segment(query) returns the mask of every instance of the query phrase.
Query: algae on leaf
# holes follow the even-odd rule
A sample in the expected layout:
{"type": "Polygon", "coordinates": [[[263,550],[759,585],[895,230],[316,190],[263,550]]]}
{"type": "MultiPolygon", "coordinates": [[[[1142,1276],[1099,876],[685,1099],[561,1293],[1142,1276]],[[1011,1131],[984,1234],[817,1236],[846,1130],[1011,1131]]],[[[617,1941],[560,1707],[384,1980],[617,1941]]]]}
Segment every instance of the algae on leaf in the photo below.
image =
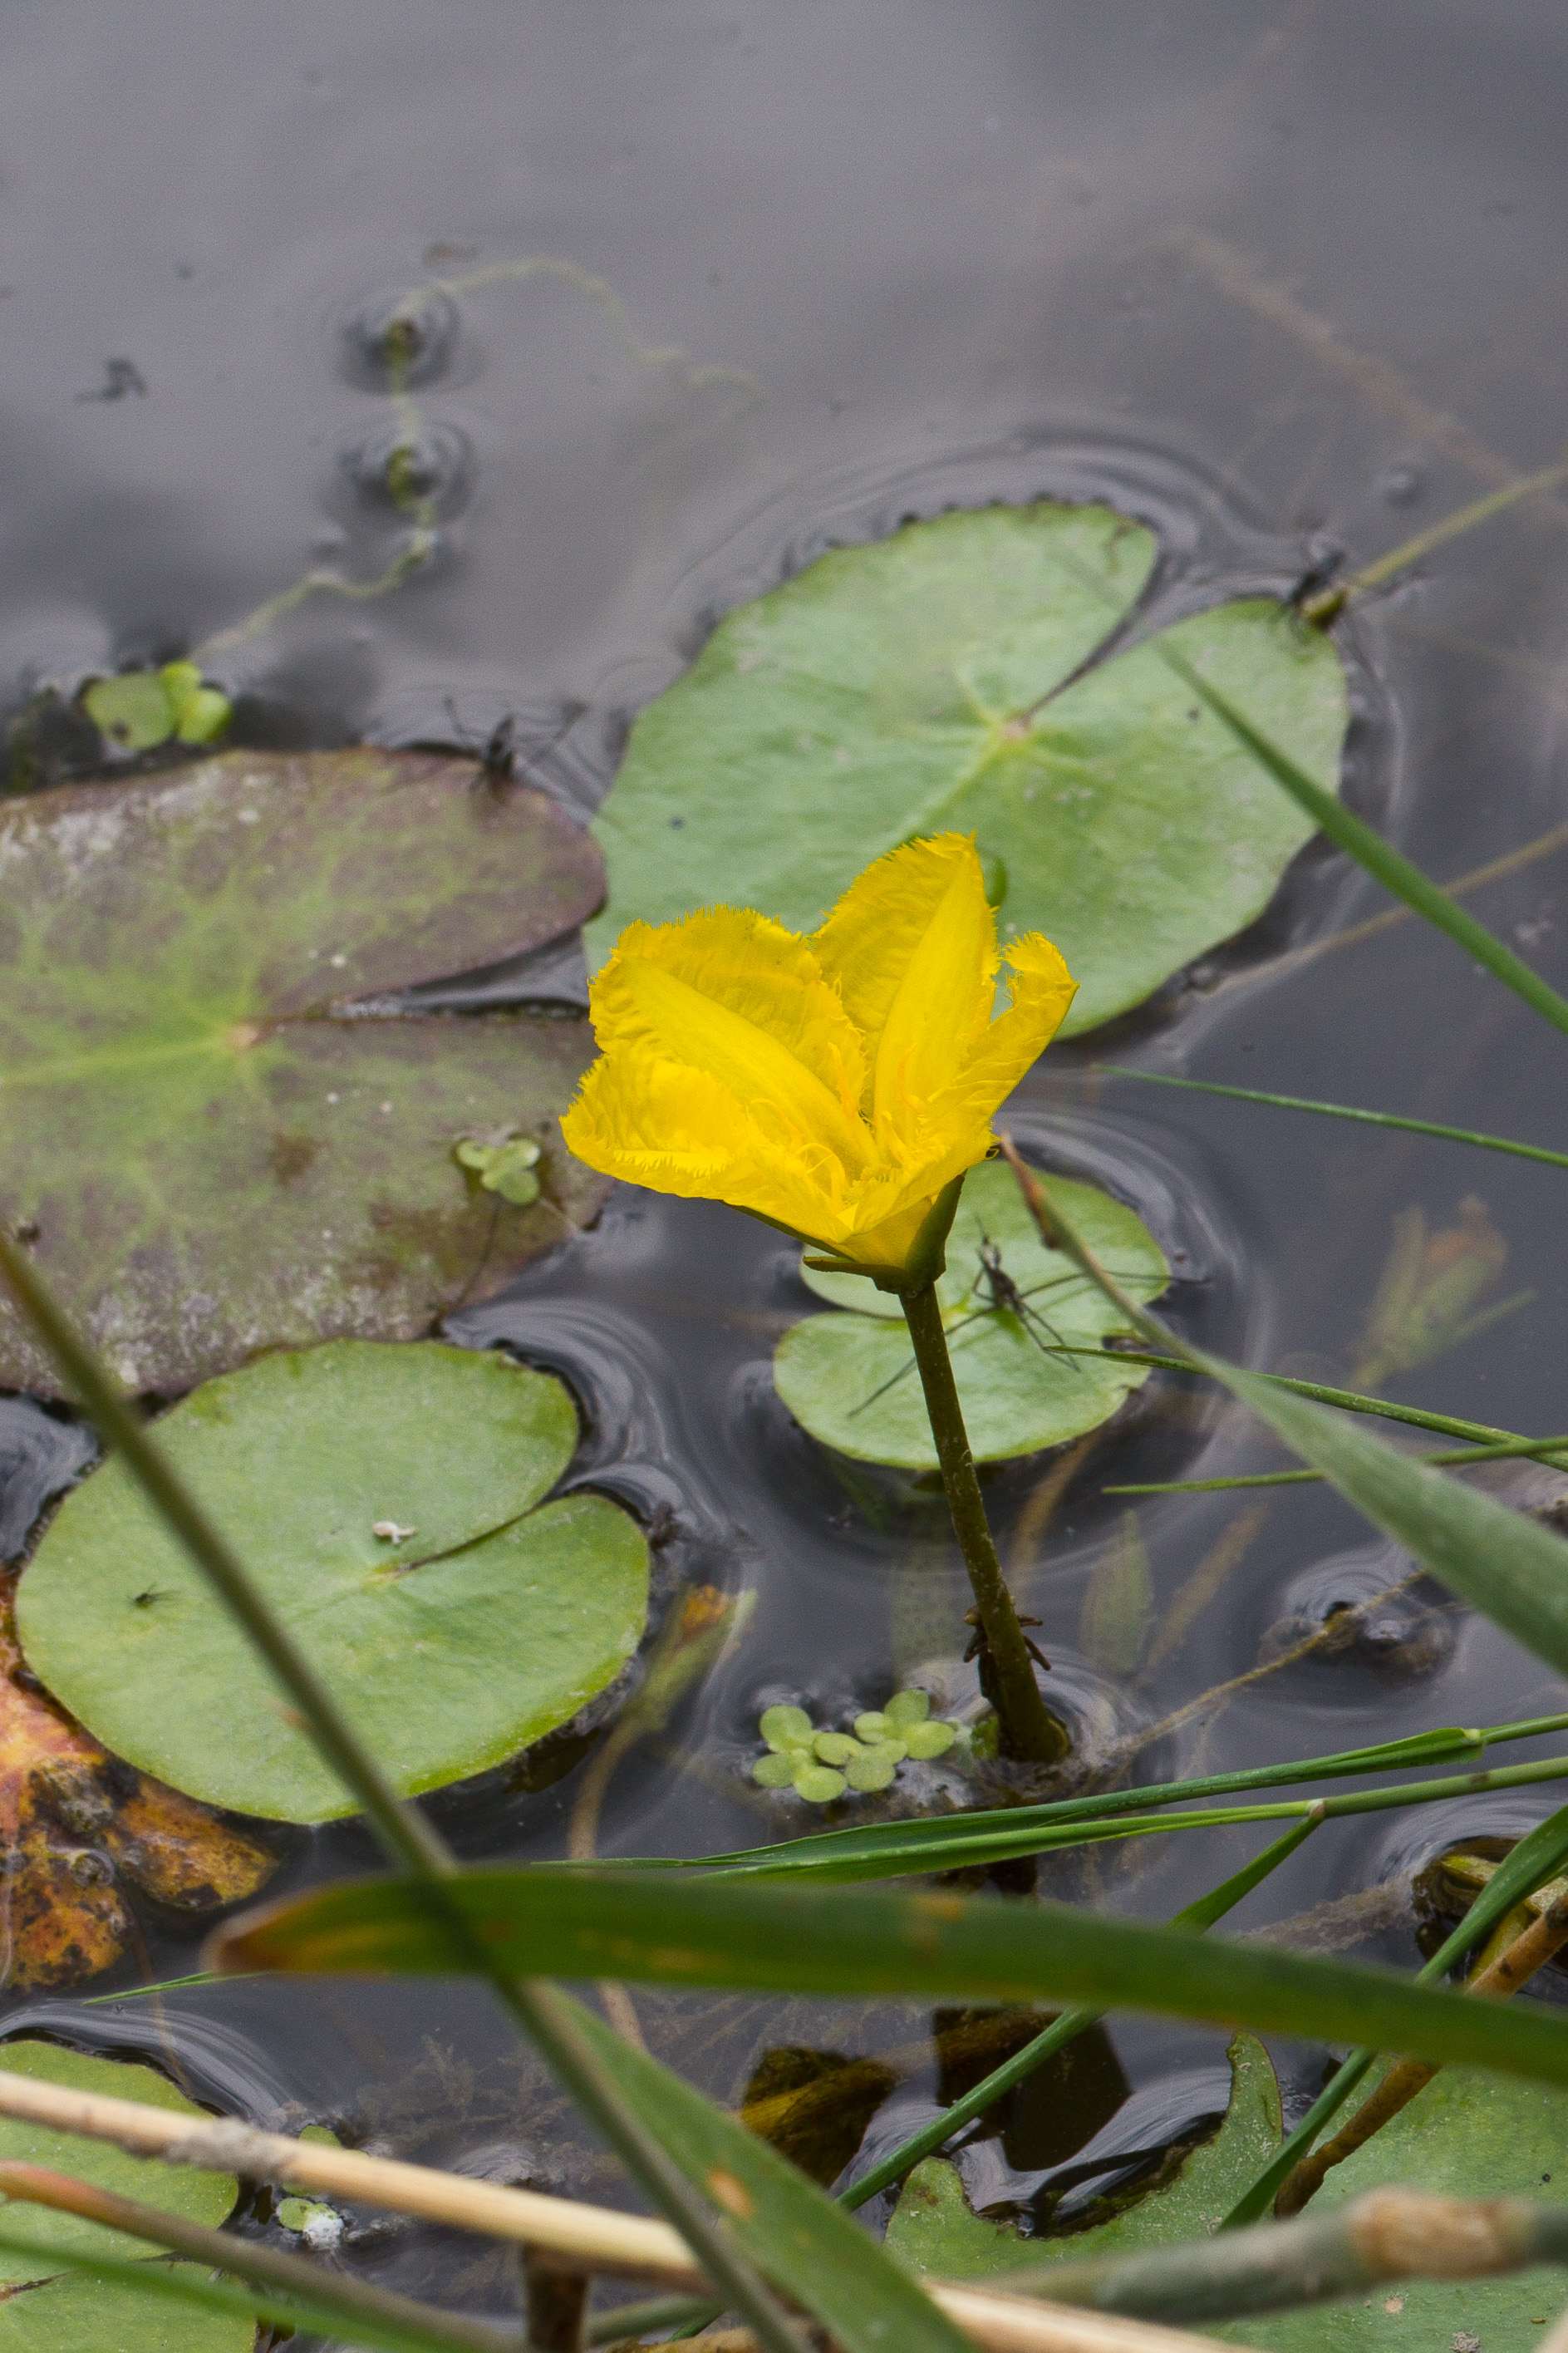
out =
{"type": "MultiPolygon", "coordinates": [[[[1148,1377],[1148,1368],[1101,1350],[1101,1339],[1125,1320],[1061,1253],[1045,1248],[1008,1168],[992,1161],[969,1172],[947,1247],[947,1270],[936,1286],[972,1450],[976,1461],[1004,1460],[1058,1444],[1102,1424],[1148,1377]],[[1024,1311],[1006,1303],[1011,1284],[1024,1311]]],[[[861,1278],[821,1272],[803,1263],[802,1278],[814,1292],[851,1313],[806,1318],[789,1328],[774,1353],[774,1381],[782,1401],[811,1434],[843,1455],[917,1471],[933,1469],[938,1458],[900,1300],[861,1278]]],[[[1094,1187],[1053,1177],[1053,1190],[1098,1255],[1141,1303],[1157,1298],[1169,1282],[1169,1269],[1157,1243],[1133,1211],[1094,1187]]]]}
{"type": "Polygon", "coordinates": [[[1004,940],[1039,929],[1060,949],[1080,987],[1062,1034],[1083,1031],[1139,1003],[1184,964],[1258,918],[1312,824],[1161,655],[1163,644],[1178,652],[1332,791],[1348,712],[1345,682],[1335,648],[1274,601],[1251,597],[1184,618],[1159,638],[1083,668],[1134,608],[1156,559],[1152,534],[1106,507],[1040,503],[941,516],[868,546],[837,550],[722,621],[693,665],[637,719],[616,784],[594,826],[608,863],[609,902],[588,931],[592,963],[601,963],[629,920],[664,921],[713,902],[750,907],[807,933],[867,863],[910,838],[947,829],[976,835],[1004,940]]]}
{"type": "MultiPolygon", "coordinates": [[[[169,1393],[243,1361],[258,1349],[342,1335],[411,1338],[458,1301],[492,1288],[593,1212],[605,1189],[566,1154],[554,1126],[593,1051],[586,1025],[515,1016],[367,1018],[394,993],[519,955],[570,930],[598,902],[602,871],[592,840],[531,788],[481,789],[471,760],[362,749],[300,755],[233,753],[154,779],[59,788],[0,807],[0,1217],[26,1240],[54,1294],[132,1388],[169,1393]],[[542,1200],[476,1183],[454,1155],[460,1142],[498,1131],[541,1148],[542,1200]]],[[[53,1365],[6,1300],[0,1303],[0,1385],[58,1395],[53,1365]]]]}
{"type": "MultiPolygon", "coordinates": [[[[252,1578],[285,1619],[399,1790],[413,1795],[500,1764],[568,1719],[610,1683],[637,1650],[647,1616],[647,1546],[634,1521],[608,1498],[579,1491],[545,1501],[577,1443],[576,1411],[561,1383],[492,1352],[342,1341],[311,1351],[277,1354],[196,1389],[156,1425],[170,1463],[243,1554],[252,1578]]],[[[119,1756],[205,1801],[266,1817],[316,1822],[353,1810],[237,1625],[114,1457],[68,1496],[21,1578],[16,1617],[26,1660],[52,1693],[119,1756]]]]}

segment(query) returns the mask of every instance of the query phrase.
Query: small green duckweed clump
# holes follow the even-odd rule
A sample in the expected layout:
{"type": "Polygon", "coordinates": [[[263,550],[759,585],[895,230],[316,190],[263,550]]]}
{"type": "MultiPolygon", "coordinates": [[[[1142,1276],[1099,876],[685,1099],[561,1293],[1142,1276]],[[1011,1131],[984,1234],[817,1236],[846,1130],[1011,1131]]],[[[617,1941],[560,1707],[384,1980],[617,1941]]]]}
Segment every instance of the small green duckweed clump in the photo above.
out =
{"type": "Polygon", "coordinates": [[[856,1717],[853,1733],[815,1729],[805,1710],[796,1705],[776,1704],[763,1712],[758,1728],[768,1750],[752,1767],[752,1779],[765,1788],[792,1788],[808,1803],[827,1804],[850,1790],[873,1795],[890,1787],[900,1764],[907,1758],[930,1759],[944,1754],[959,1736],[956,1724],[930,1715],[930,1697],[921,1690],[902,1690],[894,1694],[882,1710],[866,1712],[856,1717]]]}

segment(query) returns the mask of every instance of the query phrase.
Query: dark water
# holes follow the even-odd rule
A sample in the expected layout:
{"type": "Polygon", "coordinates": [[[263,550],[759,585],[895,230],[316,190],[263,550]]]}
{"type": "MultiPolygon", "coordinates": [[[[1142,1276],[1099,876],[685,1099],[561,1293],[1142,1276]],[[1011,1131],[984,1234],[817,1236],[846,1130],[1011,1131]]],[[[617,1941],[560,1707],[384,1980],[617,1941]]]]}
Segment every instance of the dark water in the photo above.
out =
{"type": "MultiPolygon", "coordinates": [[[[710,618],[820,549],[956,501],[1103,494],[1159,522],[1171,606],[1292,579],[1331,548],[1362,562],[1562,448],[1568,284],[1561,132],[1568,28],[1544,0],[1365,8],[1131,0],[1101,11],[1031,0],[464,1],[394,11],[362,1],[16,5],[3,19],[0,690],[10,699],[124,660],[199,649],[258,739],[403,741],[517,713],[542,779],[581,810],[604,791],[626,719],[688,659],[710,618]],[[408,525],[374,480],[403,425],[364,339],[405,289],[497,271],[428,313],[437,332],[414,389],[441,535],[432,561],[380,599],[315,596],[268,628],[247,619],[316,566],[369,582],[395,565],[408,525]]],[[[759,1592],[748,1638],[677,1726],[684,1768],[637,1756],[616,1778],[601,1833],[606,1852],[700,1852],[769,1834],[735,1776],[760,1704],[787,1690],[833,1709],[956,1644],[965,1590],[930,1501],[856,1499],[773,1400],[766,1367],[775,1335],[806,1303],[776,1242],[722,1209],[618,1196],[599,1227],[459,1328],[566,1372],[592,1423],[575,1472],[679,1521],[666,1568],[759,1592]]],[[[1344,1377],[1400,1211],[1443,1229],[1479,1193],[1530,1304],[1389,1388],[1397,1397],[1524,1430],[1563,1427],[1561,1175],[1518,1162],[1096,1079],[1102,1039],[1054,1054],[1022,1093],[1014,1125],[1056,1165],[1110,1183],[1184,1257],[1170,1313],[1247,1362],[1344,1377]]],[[[1289,954],[1382,908],[1341,861],[1308,853],[1266,925],[1117,1030],[1115,1058],[1565,1144],[1547,1032],[1453,948],[1412,923],[1306,962],[1289,954]]],[[[1357,696],[1352,795],[1444,878],[1526,844],[1563,818],[1564,507],[1540,501],[1448,546],[1344,634],[1357,696]]],[[[266,2119],[331,2116],[386,2147],[615,2196],[615,2183],[478,1992],[244,1983],[108,2009],[24,2002],[8,2022],[164,2054],[203,2096],[266,2119]]],[[[1217,1410],[1194,1419],[1156,1386],[1081,1470],[1018,1572],[1070,1707],[1095,1742],[1130,1734],[1258,1662],[1276,1630],[1399,1574],[1342,1505],[1310,1490],[1274,1500],[1218,1599],[1134,1691],[1096,1674],[1078,1649],[1083,1588],[1121,1523],[1101,1483],[1267,1461],[1217,1410]]],[[[1280,1672],[1157,1744],[1161,1767],[1213,1769],[1563,1705],[1562,1686],[1483,1622],[1454,1617],[1280,1672]]],[[[969,2163],[977,2195],[1029,2196],[1131,2091],[1106,2146],[1148,2147],[1224,2097],[1216,2036],[1128,2021],[1079,2114],[1021,2106],[969,2163]]],[[[927,2011],[637,1996],[656,2045],[730,2100],[770,2044],[916,2052],[872,2138],[884,2147],[930,2110],[927,2011]]],[[[1325,1933],[1405,1963],[1416,1950],[1397,1886],[1455,1821],[1415,1813],[1331,1825],[1237,1916],[1244,1928],[1337,1904],[1325,1933]]],[[[437,1801],[451,1835],[474,1854],[558,1853],[574,1784],[494,1785],[437,1801]]],[[[372,2231],[351,2256],[373,2274],[502,2306],[510,2283],[468,2242],[372,2231]]],[[[1240,1862],[1244,1835],[1224,1832],[1105,1867],[1102,1900],[1156,1918],[1240,1862]]],[[[1488,888],[1477,910],[1560,986],[1568,980],[1563,855],[1488,888]]],[[[1162,1609],[1237,1518],[1245,1497],[1146,1504],[1138,1514],[1162,1609]]],[[[30,1511],[75,1440],[0,1423],[7,1513],[30,1511]]],[[[347,1829],[291,1845],[280,1886],[369,1860],[347,1829]]],[[[1048,1465],[1034,1462],[990,1490],[1005,1538],[1048,1465]]],[[[1510,1831],[1548,1810],[1547,1796],[1489,1806],[1472,1826],[1510,1831]]],[[[194,1945],[147,1923],[154,1972],[192,1967],[194,1945]]],[[[1321,2052],[1279,2052],[1293,2094],[1314,2084],[1321,2052]]]]}

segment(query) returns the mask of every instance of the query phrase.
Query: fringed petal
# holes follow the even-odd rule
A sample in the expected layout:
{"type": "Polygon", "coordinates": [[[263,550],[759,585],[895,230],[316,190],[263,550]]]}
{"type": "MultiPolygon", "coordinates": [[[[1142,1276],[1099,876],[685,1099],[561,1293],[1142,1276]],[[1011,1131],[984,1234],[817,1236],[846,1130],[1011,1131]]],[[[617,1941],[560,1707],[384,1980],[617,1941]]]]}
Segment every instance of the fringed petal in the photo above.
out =
{"type": "Polygon", "coordinates": [[[905,967],[877,1046],[873,1082],[873,1126],[880,1152],[906,1166],[930,1103],[946,1092],[959,1077],[971,1038],[990,1015],[997,961],[994,918],[984,895],[981,865],[972,843],[965,843],[963,855],[952,862],[945,890],[905,967]]]}
{"type": "Polygon", "coordinates": [[[1047,1046],[1069,1008],[1078,989],[1058,950],[1041,934],[1021,937],[1007,952],[1010,1007],[971,1040],[952,1086],[951,1105],[931,1103],[931,1113],[963,1120],[973,1115],[987,1120],[1047,1046]]]}
{"type": "Polygon", "coordinates": [[[698,912],[678,923],[657,926],[637,922],[621,932],[615,954],[592,986],[592,1013],[598,1042],[606,1052],[622,1043],[649,1042],[647,1008],[626,986],[626,966],[634,960],[655,966],[774,1039],[827,1089],[848,1116],[856,1116],[868,1071],[863,1043],[834,986],[825,976],[808,942],[755,913],[721,907],[698,912]]]}
{"type": "Polygon", "coordinates": [[[906,973],[950,887],[956,868],[969,860],[979,866],[971,838],[947,834],[905,844],[874,862],[840,898],[811,942],[826,978],[838,987],[846,1011],[864,1038],[868,1066],[874,1066],[879,1039],[906,973]]]}
{"type": "Polygon", "coordinates": [[[562,1136],[574,1155],[600,1173],[682,1197],[716,1199],[759,1212],[809,1238],[837,1244],[847,1224],[843,1172],[820,1151],[810,1157],[791,1155],[763,1131],[736,1096],[710,1076],[656,1054],[603,1056],[586,1073],[576,1099],[561,1119],[562,1136]]]}
{"type": "Polygon", "coordinates": [[[755,1117],[790,1139],[827,1151],[837,1158],[847,1175],[859,1174],[871,1157],[870,1139],[857,1112],[846,1110],[840,1099],[779,1039],[729,1006],[717,1002],[658,965],[635,955],[617,956],[619,981],[662,1051],[676,1061],[713,1077],[755,1117]]]}

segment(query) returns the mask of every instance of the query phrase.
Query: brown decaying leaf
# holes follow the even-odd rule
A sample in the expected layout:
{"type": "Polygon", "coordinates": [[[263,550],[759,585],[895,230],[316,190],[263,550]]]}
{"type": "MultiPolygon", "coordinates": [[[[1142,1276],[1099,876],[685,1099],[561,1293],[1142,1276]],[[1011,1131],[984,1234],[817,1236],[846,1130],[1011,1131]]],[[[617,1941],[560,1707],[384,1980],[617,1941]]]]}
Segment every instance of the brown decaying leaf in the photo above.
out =
{"type": "MultiPolygon", "coordinates": [[[[267,1349],[340,1336],[413,1338],[458,1304],[485,1295],[595,1214],[606,1187],[566,1153],[556,1124],[594,1051],[588,1025],[498,1010],[469,1018],[415,1012],[403,991],[514,959],[570,933],[602,895],[602,867],[591,839],[531,787],[489,788],[473,762],[363,747],[329,754],[229,754],[170,775],[48,791],[0,807],[0,1218],[26,1238],[42,1276],[129,1387],[171,1396],[267,1349]],[[541,1198],[509,1203],[455,1158],[463,1141],[499,1132],[540,1148],[541,1198]]],[[[54,1365],[9,1302],[0,1298],[0,1384],[44,1396],[59,1393],[54,1365]]]]}
{"type": "Polygon", "coordinates": [[[275,1854],[207,1810],[117,1761],[43,1693],[31,1685],[14,1631],[10,1580],[0,1602],[0,1839],[5,1864],[0,1888],[0,1982],[10,1990],[74,1986],[118,1961],[135,1934],[125,1883],[170,1909],[196,1914],[253,1896],[277,1867],[275,1854]]]}

